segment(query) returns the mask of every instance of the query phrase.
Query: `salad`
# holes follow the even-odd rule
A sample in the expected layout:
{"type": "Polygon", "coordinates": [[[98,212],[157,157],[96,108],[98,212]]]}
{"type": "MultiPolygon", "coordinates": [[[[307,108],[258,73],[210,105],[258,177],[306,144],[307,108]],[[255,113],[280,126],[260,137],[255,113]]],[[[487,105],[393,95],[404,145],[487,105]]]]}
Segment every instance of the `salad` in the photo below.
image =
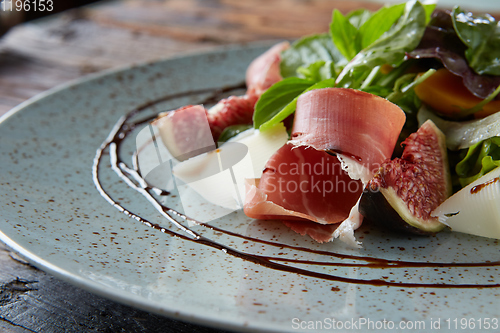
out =
{"type": "MultiPolygon", "coordinates": [[[[236,157],[238,144],[247,146],[253,165],[238,174],[240,207],[251,218],[281,220],[293,230],[321,242],[339,238],[353,246],[360,246],[353,235],[364,219],[393,229],[420,234],[433,234],[446,228],[486,237],[500,238],[500,213],[497,202],[500,196],[500,30],[498,22],[490,15],[476,15],[456,7],[449,11],[437,10],[431,5],[410,1],[385,7],[375,12],[359,9],[345,15],[334,9],[328,33],[304,37],[292,43],[279,43],[255,60],[247,70],[245,95],[227,97],[208,110],[202,105],[188,106],[159,115],[153,124],[158,128],[163,142],[173,156],[181,162],[174,169],[174,175],[188,182],[191,174],[212,164],[216,154],[236,157]]],[[[203,196],[203,188],[196,189],[203,196]]]]}

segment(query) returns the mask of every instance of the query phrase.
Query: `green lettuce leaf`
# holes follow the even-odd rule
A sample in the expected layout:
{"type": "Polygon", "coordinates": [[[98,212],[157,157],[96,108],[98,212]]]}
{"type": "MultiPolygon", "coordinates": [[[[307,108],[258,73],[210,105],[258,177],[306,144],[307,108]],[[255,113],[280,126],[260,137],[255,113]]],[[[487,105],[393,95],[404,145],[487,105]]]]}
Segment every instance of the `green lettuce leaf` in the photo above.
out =
{"type": "Polygon", "coordinates": [[[497,167],[500,167],[500,137],[496,136],[485,140],[470,147],[461,161],[456,165],[455,170],[459,178],[459,181],[462,187],[464,187],[497,167]]]}
{"type": "MultiPolygon", "coordinates": [[[[419,75],[412,73],[406,74],[399,77],[396,81],[394,85],[393,92],[386,97],[390,101],[396,104],[403,100],[409,96],[414,94],[413,89],[437,71],[434,69],[429,69],[423,74],[419,75]]],[[[413,105],[412,110],[418,110],[419,106],[415,108],[413,105]]]]}
{"type": "MultiPolygon", "coordinates": [[[[333,11],[329,34],[320,34],[305,37],[292,44],[290,48],[283,52],[280,67],[284,80],[276,84],[263,94],[257,103],[254,115],[254,127],[263,130],[283,120],[295,111],[296,99],[307,90],[322,87],[342,87],[360,89],[386,97],[394,91],[394,83],[407,68],[406,64],[412,61],[404,61],[405,52],[409,51],[417,46],[422,36],[434,5],[423,5],[415,0],[407,3],[385,7],[374,13],[364,9],[356,10],[344,16],[337,10],[333,11]],[[395,68],[389,73],[381,73],[380,66],[384,64],[390,64],[395,68]]],[[[411,104],[414,94],[401,90],[396,86],[399,103],[405,102],[411,104]]]]}
{"type": "Polygon", "coordinates": [[[487,14],[475,17],[472,13],[461,10],[460,7],[455,7],[451,15],[455,31],[459,37],[467,47],[465,55],[470,67],[478,74],[500,75],[500,22],[497,22],[493,16],[487,14]]]}
{"type": "MultiPolygon", "coordinates": [[[[338,77],[337,82],[338,86],[355,88],[363,72],[369,71],[373,68],[380,65],[387,64],[397,66],[403,62],[406,52],[413,50],[419,43],[425,30],[427,18],[427,12],[423,5],[417,1],[411,1],[406,3],[403,16],[389,30],[384,33],[373,43],[359,52],[345,67],[338,77]]],[[[335,38],[333,33],[331,37],[335,38]]]]}
{"type": "Polygon", "coordinates": [[[403,14],[405,4],[398,4],[388,7],[384,7],[373,14],[366,10],[357,10],[344,16],[338,10],[334,10],[332,17],[332,21],[330,25],[330,32],[334,44],[346,59],[351,60],[364,48],[370,45],[391,28],[394,24],[403,14]]]}
{"type": "Polygon", "coordinates": [[[280,66],[281,74],[284,78],[297,76],[297,69],[300,67],[307,67],[310,65],[319,61],[323,61],[326,63],[332,63],[338,66],[346,65],[347,61],[335,46],[329,34],[319,34],[317,35],[307,36],[293,43],[290,48],[282,52],[280,66]]]}
{"type": "Polygon", "coordinates": [[[436,4],[425,4],[423,5],[426,13],[426,25],[430,22],[432,13],[433,13],[436,7],[436,4]]]}

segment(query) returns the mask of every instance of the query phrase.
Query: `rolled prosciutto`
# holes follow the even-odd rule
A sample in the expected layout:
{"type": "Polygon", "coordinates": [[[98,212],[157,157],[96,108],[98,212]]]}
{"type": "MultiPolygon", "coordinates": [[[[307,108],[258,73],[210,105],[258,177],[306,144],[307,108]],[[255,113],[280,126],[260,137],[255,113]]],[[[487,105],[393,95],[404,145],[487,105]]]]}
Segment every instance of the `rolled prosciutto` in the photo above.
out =
{"type": "Polygon", "coordinates": [[[365,185],[383,162],[391,156],[405,120],[405,114],[398,106],[380,97],[356,90],[340,88],[325,88],[309,91],[298,98],[292,131],[292,139],[272,156],[266,166],[262,177],[258,183],[248,185],[244,211],[249,217],[264,219],[281,219],[296,232],[308,235],[320,242],[329,241],[337,237],[354,246],[359,246],[352,232],[361,225],[362,217],[358,212],[357,205],[365,185]]]}

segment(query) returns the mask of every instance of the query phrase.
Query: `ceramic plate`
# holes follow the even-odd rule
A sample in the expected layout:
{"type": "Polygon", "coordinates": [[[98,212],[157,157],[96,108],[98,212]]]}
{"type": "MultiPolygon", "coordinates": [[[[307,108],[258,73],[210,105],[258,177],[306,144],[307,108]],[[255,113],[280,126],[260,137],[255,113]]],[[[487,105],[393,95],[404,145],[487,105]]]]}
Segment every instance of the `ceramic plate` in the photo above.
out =
{"type": "MultiPolygon", "coordinates": [[[[137,119],[185,105],[206,102],[221,90],[239,86],[243,82],[245,70],[250,61],[265,49],[261,46],[246,46],[220,50],[216,52],[156,62],[96,76],[48,92],[21,105],[3,117],[0,126],[0,238],[36,266],[62,279],[108,298],[166,316],[213,326],[244,331],[298,331],[343,329],[374,330],[385,325],[418,329],[460,327],[464,319],[478,326],[498,325],[500,298],[498,266],[487,261],[499,261],[499,241],[456,233],[446,232],[427,238],[385,233],[365,225],[355,233],[363,243],[363,249],[352,249],[339,242],[318,244],[289,230],[278,222],[251,220],[238,210],[209,219],[213,229],[178,219],[209,242],[195,241],[158,212],[149,200],[110,167],[110,148],[105,148],[98,171],[102,187],[111,199],[128,210],[123,212],[106,200],[96,188],[93,177],[93,169],[96,153],[122,116],[134,110],[142,110],[132,119],[137,119]],[[138,216],[159,226],[155,229],[140,221],[138,216]],[[169,231],[180,235],[173,238],[169,231]]],[[[213,216],[215,208],[192,193],[181,203],[175,188],[170,194],[157,196],[164,204],[182,211],[194,207],[199,216],[213,216]]],[[[144,123],[131,132],[121,146],[120,156],[126,165],[133,165],[133,153],[139,143],[138,134],[149,125],[144,123]]]]}

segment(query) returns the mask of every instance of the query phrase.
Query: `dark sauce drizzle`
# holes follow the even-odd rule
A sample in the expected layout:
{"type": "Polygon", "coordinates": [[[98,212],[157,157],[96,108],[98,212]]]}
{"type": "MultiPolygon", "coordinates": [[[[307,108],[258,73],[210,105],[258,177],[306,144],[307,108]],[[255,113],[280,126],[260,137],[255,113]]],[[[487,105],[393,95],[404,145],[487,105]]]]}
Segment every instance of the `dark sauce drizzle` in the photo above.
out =
{"type": "Polygon", "coordinates": [[[151,192],[155,192],[160,195],[165,195],[169,193],[148,186],[138,171],[137,163],[130,167],[120,159],[119,153],[122,142],[129,135],[139,126],[149,122],[157,116],[155,115],[134,121],[130,120],[143,111],[159,103],[181,97],[188,96],[193,96],[204,93],[213,93],[210,97],[204,101],[204,104],[214,102],[220,99],[220,95],[232,91],[244,88],[244,84],[224,89],[216,90],[212,89],[186,92],[181,94],[171,95],[145,104],[120,118],[106,139],[96,151],[92,170],[94,183],[101,196],[119,211],[145,225],[170,236],[199,243],[222,251],[230,255],[268,268],[336,282],[351,283],[376,286],[428,288],[499,288],[500,284],[458,284],[436,283],[411,283],[388,281],[380,279],[360,279],[350,278],[312,271],[279,263],[284,262],[299,264],[346,267],[361,267],[380,268],[403,267],[485,267],[500,266],[500,261],[469,263],[434,263],[391,260],[360,256],[342,254],[312,249],[263,240],[243,235],[206,224],[200,223],[160,203],[151,192]],[[128,210],[112,198],[103,187],[99,178],[99,170],[101,166],[102,158],[106,153],[106,149],[108,149],[111,167],[126,184],[141,194],[173,225],[184,233],[176,232],[148,220],[128,210]],[[311,261],[277,257],[272,257],[246,253],[214,241],[184,226],[177,219],[195,222],[195,223],[230,236],[262,244],[344,259],[367,262],[365,263],[348,263],[311,261]]]}
{"type": "Polygon", "coordinates": [[[475,194],[479,192],[484,188],[497,182],[500,181],[500,178],[498,177],[495,178],[482,184],[479,184],[471,188],[470,191],[471,194],[475,194]]]}

